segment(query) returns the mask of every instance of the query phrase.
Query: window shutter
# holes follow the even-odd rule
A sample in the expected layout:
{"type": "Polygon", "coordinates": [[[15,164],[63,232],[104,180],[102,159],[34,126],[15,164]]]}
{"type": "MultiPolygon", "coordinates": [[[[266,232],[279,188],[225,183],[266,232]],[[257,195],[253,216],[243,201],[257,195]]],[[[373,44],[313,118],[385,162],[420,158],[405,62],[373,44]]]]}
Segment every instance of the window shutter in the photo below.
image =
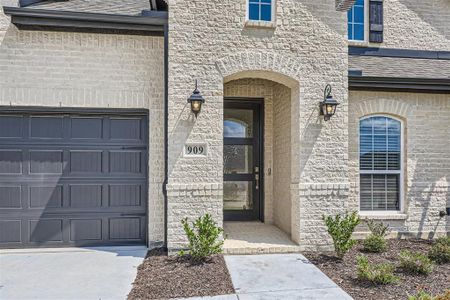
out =
{"type": "Polygon", "coordinates": [[[383,41],[383,0],[370,0],[369,9],[369,42],[382,43],[383,41]]]}

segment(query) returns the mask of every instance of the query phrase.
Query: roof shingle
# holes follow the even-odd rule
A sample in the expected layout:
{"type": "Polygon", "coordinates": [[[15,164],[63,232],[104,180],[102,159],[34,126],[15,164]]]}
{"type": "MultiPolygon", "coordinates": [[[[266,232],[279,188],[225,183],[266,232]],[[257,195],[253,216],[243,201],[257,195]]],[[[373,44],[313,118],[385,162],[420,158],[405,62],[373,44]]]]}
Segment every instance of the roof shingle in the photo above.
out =
{"type": "Polygon", "coordinates": [[[361,56],[353,55],[349,55],[349,70],[361,70],[363,76],[382,77],[418,78],[431,78],[435,79],[444,78],[450,78],[450,60],[421,59],[411,58],[387,57],[361,56]]]}
{"type": "Polygon", "coordinates": [[[150,4],[149,0],[77,0],[59,1],[51,0],[47,0],[26,7],[32,9],[53,10],[62,11],[79,12],[92,13],[111,14],[137,16],[140,15],[143,10],[150,10],[150,4]]]}

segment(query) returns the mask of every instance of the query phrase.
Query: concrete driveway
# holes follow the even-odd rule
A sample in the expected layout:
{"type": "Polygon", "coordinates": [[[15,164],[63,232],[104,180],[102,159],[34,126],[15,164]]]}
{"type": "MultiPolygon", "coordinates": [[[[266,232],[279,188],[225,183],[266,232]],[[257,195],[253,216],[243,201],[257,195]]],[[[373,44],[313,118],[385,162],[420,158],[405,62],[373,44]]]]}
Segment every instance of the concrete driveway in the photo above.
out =
{"type": "Polygon", "coordinates": [[[148,250],[144,247],[101,247],[97,248],[81,248],[17,250],[0,250],[0,299],[43,299],[47,300],[54,299],[81,299],[85,300],[96,299],[126,299],[137,273],[137,268],[143,260],[148,250]]]}

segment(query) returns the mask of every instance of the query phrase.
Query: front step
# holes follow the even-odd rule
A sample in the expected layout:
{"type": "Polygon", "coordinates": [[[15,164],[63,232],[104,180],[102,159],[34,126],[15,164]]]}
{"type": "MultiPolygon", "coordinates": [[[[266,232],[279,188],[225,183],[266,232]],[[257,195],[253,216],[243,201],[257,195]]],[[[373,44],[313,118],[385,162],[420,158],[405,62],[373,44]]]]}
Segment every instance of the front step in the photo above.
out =
{"type": "Polygon", "coordinates": [[[237,247],[228,247],[223,249],[225,255],[241,255],[264,254],[272,254],[295,253],[300,253],[300,247],[298,246],[283,246],[279,247],[241,247],[243,248],[237,247]]]}
{"type": "Polygon", "coordinates": [[[232,255],[245,254],[267,254],[290,253],[300,253],[300,246],[291,241],[287,234],[275,226],[270,224],[266,224],[259,222],[225,222],[224,225],[225,234],[227,237],[224,244],[224,254],[232,255]]]}

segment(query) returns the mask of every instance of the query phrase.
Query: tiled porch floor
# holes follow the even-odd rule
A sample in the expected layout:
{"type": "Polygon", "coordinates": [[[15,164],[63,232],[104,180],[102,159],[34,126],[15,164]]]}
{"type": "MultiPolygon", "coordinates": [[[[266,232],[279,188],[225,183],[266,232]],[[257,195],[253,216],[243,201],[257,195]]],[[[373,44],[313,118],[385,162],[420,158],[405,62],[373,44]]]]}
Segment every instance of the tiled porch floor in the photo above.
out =
{"type": "Polygon", "coordinates": [[[281,230],[275,226],[258,222],[224,222],[224,230],[227,237],[224,244],[224,254],[258,254],[281,253],[292,253],[300,251],[300,247],[290,240],[289,236],[281,230]]]}

